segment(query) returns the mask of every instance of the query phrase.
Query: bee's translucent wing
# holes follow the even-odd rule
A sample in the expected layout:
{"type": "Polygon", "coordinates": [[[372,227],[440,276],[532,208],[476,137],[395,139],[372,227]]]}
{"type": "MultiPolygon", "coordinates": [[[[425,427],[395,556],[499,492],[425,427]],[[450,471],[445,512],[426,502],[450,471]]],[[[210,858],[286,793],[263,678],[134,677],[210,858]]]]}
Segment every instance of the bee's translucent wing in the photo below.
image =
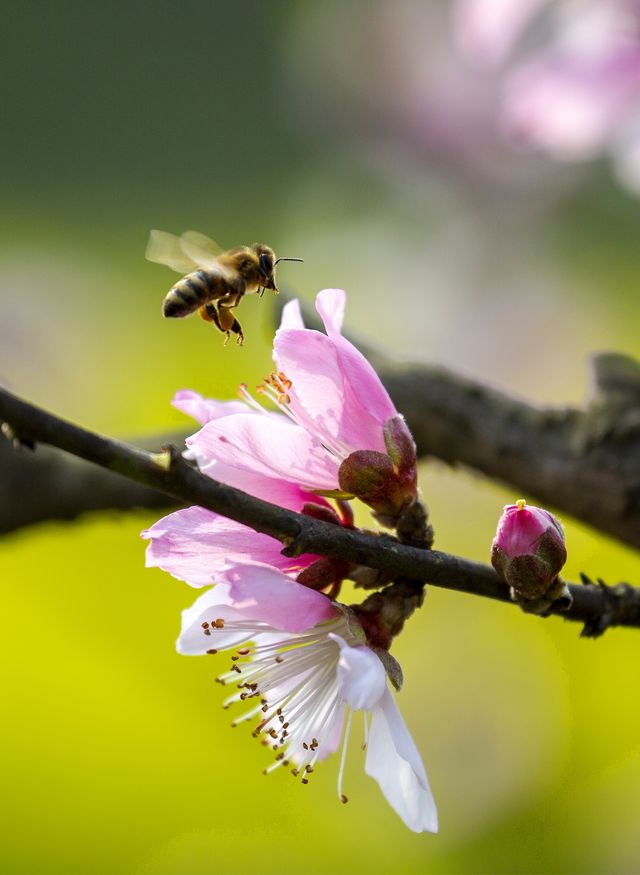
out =
{"type": "Polygon", "coordinates": [[[151,230],[146,251],[146,258],[150,261],[168,266],[179,273],[186,274],[191,272],[199,266],[183,249],[181,245],[181,238],[168,232],[157,230],[151,230]]]}
{"type": "Polygon", "coordinates": [[[209,269],[220,269],[218,258],[224,250],[214,240],[199,232],[191,230],[183,233],[180,237],[180,245],[184,254],[200,266],[209,269]]]}

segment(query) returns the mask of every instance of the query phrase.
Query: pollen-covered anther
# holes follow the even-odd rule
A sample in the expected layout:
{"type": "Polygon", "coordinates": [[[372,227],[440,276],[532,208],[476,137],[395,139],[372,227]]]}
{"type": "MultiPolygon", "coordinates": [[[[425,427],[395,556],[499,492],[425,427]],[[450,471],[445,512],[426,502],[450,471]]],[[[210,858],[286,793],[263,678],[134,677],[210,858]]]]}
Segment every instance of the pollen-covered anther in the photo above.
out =
{"type": "Polygon", "coordinates": [[[340,802],[344,804],[348,803],[348,799],[346,795],[342,794],[340,796],[340,802]]]}
{"type": "Polygon", "coordinates": [[[218,618],[214,620],[212,624],[215,628],[220,629],[224,628],[225,624],[225,622],[223,618],[218,618]]]}
{"type": "Polygon", "coordinates": [[[202,622],[201,626],[203,629],[207,629],[209,628],[209,624],[207,621],[203,621],[205,622],[202,622]]]}

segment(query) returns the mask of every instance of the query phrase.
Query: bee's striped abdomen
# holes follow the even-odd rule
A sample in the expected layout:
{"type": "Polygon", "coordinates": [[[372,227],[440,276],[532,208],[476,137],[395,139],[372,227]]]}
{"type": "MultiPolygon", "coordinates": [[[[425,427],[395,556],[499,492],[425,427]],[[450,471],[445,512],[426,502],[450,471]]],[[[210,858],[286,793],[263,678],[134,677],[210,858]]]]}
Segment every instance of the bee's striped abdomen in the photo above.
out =
{"type": "Polygon", "coordinates": [[[163,303],[163,315],[169,318],[187,316],[212,299],[216,294],[219,277],[204,270],[197,270],[181,279],[167,294],[163,303]]]}

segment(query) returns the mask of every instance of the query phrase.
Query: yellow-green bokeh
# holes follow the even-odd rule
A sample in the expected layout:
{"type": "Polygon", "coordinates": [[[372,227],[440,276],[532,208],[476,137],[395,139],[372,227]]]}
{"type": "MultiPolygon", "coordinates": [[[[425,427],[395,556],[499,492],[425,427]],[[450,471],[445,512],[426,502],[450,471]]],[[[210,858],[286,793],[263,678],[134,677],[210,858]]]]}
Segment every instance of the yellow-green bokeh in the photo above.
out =
{"type": "MultiPolygon", "coordinates": [[[[269,297],[244,301],[240,312],[248,345],[223,349],[220,337],[196,319],[165,323],[158,309],[173,274],[142,259],[148,228],[199,228],[230,244],[264,238],[283,254],[305,257],[305,265],[282,265],[281,284],[310,301],[319,287],[342,284],[349,292],[348,324],[400,356],[445,361],[535,400],[578,403],[587,391],[586,354],[605,345],[637,353],[640,206],[597,172],[540,220],[519,229],[517,251],[478,260],[483,272],[454,275],[463,257],[443,232],[444,223],[483,223],[477,203],[429,187],[439,168],[410,159],[383,174],[370,163],[369,143],[335,120],[322,136],[304,124],[305,81],[296,60],[310,4],[256,3],[7,3],[8,43],[4,61],[9,125],[2,139],[0,233],[0,380],[14,390],[89,427],[119,436],[142,436],[184,426],[185,418],[168,405],[175,390],[189,387],[215,397],[232,397],[241,380],[254,386],[269,369],[273,324],[269,297]],[[505,290],[504,270],[534,278],[528,292],[505,290]]],[[[640,643],[635,630],[612,630],[600,641],[582,640],[574,624],[525,616],[515,608],[435,589],[394,646],[407,680],[398,701],[425,760],[442,819],[439,836],[413,836],[395,816],[363,769],[363,754],[353,742],[346,775],[348,806],[336,800],[337,758],[319,767],[307,787],[284,772],[261,776],[268,755],[243,727],[232,730],[214,676],[228,666],[225,657],[181,658],[173,650],[181,613],[197,593],[145,564],[140,533],[156,516],[140,512],[87,516],[73,523],[43,525],[2,537],[0,556],[3,606],[0,861],[1,873],[148,873],[154,875],[241,873],[634,873],[640,869],[635,815],[640,804],[640,643]]],[[[518,496],[470,474],[429,463],[420,472],[440,548],[485,561],[501,507],[518,496]]],[[[637,555],[565,517],[569,554],[567,572],[640,583],[637,555]]],[[[344,3],[345,25],[366,14],[367,4],[344,3]]],[[[336,88],[330,98],[350,113],[345,96],[336,88]]]]}

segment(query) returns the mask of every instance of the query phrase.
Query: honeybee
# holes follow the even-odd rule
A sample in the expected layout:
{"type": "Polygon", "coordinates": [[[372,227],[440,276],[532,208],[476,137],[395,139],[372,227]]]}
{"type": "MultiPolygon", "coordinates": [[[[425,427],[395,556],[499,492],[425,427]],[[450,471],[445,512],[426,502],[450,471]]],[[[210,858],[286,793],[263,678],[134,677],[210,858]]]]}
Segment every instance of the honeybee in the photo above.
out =
{"type": "Polygon", "coordinates": [[[146,253],[147,260],[168,266],[178,272],[186,275],[171,288],[164,299],[162,310],[164,317],[181,318],[189,315],[197,310],[204,320],[212,323],[226,335],[225,346],[233,332],[239,345],[243,344],[244,336],[241,326],[232,310],[236,308],[245,294],[257,293],[262,296],[266,288],[279,293],[275,281],[275,266],[280,261],[303,261],[297,258],[277,258],[269,246],[257,243],[224,251],[215,241],[196,231],[186,231],[180,237],[163,231],[151,230],[146,253]]]}

